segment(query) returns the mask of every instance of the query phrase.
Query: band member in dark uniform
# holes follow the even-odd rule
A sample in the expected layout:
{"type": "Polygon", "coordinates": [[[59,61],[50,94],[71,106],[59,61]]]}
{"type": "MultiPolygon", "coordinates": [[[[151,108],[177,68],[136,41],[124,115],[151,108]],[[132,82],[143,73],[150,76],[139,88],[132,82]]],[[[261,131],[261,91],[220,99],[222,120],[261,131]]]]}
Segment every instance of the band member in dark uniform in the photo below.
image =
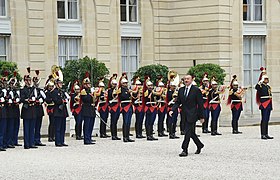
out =
{"type": "Polygon", "coordinates": [[[35,93],[36,89],[35,87],[31,85],[30,68],[30,67],[27,68],[28,74],[24,76],[24,81],[25,85],[21,91],[20,93],[20,97],[21,101],[23,104],[21,111],[21,118],[23,119],[24,141],[24,148],[26,149],[33,148],[37,148],[35,145],[34,139],[35,131],[35,125],[36,119],[37,117],[35,104],[36,100],[35,93]]]}
{"type": "Polygon", "coordinates": [[[211,119],[212,117],[211,124],[211,135],[215,136],[216,135],[223,135],[217,131],[218,125],[218,121],[221,110],[220,102],[221,104],[220,97],[220,93],[221,95],[224,91],[224,89],[219,90],[218,87],[218,83],[216,82],[214,76],[211,82],[211,87],[212,87],[209,92],[208,97],[209,103],[209,107],[211,114],[211,119]]]}
{"type": "Polygon", "coordinates": [[[16,75],[18,73],[14,72],[14,76],[8,81],[7,95],[6,97],[7,107],[6,111],[7,115],[7,121],[6,134],[4,142],[5,142],[8,148],[15,148],[15,144],[17,144],[18,143],[14,141],[16,140],[17,142],[17,136],[15,140],[14,134],[15,136],[15,133],[16,129],[18,133],[19,123],[18,121],[20,117],[19,107],[20,99],[20,94],[18,89],[17,91],[16,82],[17,84],[16,75]],[[16,127],[15,128],[15,123],[18,126],[16,127]]]}
{"type": "Polygon", "coordinates": [[[155,94],[157,100],[158,116],[158,136],[160,137],[169,136],[164,133],[164,122],[167,110],[166,103],[166,97],[167,89],[162,81],[163,81],[163,78],[162,75],[158,76],[157,85],[157,86],[155,90],[156,91],[155,94]]]}
{"type": "Polygon", "coordinates": [[[44,114],[43,105],[44,101],[46,98],[46,96],[43,90],[44,89],[39,88],[39,83],[40,85],[41,78],[37,77],[39,76],[39,70],[35,70],[36,75],[37,76],[33,77],[33,82],[34,86],[36,89],[36,95],[35,93],[36,100],[35,105],[36,111],[37,117],[36,115],[35,130],[35,145],[38,146],[46,146],[46,144],[43,144],[41,141],[41,130],[42,122],[44,114]]]}
{"type": "Polygon", "coordinates": [[[208,130],[209,124],[209,116],[210,112],[209,108],[208,93],[209,95],[210,86],[209,82],[208,75],[209,74],[205,73],[201,83],[200,89],[202,93],[203,97],[204,117],[205,120],[203,124],[202,125],[202,133],[209,133],[212,132],[208,130]]]}
{"type": "Polygon", "coordinates": [[[185,87],[180,88],[178,92],[178,97],[173,107],[172,106],[172,111],[168,112],[171,117],[174,111],[174,110],[178,109],[179,106],[182,105],[182,113],[184,113],[183,117],[186,123],[185,136],[182,145],[183,152],[178,156],[183,157],[189,156],[188,155],[188,150],[190,138],[192,138],[197,147],[195,154],[200,154],[201,150],[204,146],[195,133],[195,123],[199,118],[202,124],[204,120],[203,115],[203,100],[201,92],[199,88],[191,84],[193,80],[191,75],[186,75],[185,78],[185,87]]]}
{"type": "Polygon", "coordinates": [[[231,105],[232,117],[232,133],[235,134],[241,134],[243,133],[238,130],[238,123],[240,116],[241,113],[243,109],[242,102],[242,96],[244,95],[245,91],[245,89],[243,88],[239,88],[238,85],[237,77],[238,76],[234,75],[230,85],[228,101],[227,104],[230,105],[231,105]]]}
{"type": "Polygon", "coordinates": [[[51,142],[55,141],[55,129],[54,114],[54,104],[52,95],[54,88],[55,90],[53,79],[51,74],[50,76],[46,83],[46,89],[45,91],[46,97],[45,101],[47,106],[46,110],[49,117],[48,135],[48,141],[51,142]]]}
{"type": "Polygon", "coordinates": [[[86,73],[86,77],[83,81],[83,88],[81,91],[81,95],[82,111],[82,115],[84,122],[83,130],[84,138],[84,145],[90,145],[95,144],[92,139],[92,134],[94,126],[95,121],[96,113],[95,105],[96,99],[94,95],[94,91],[93,93],[91,89],[91,84],[88,73],[86,73]]]}
{"type": "Polygon", "coordinates": [[[68,101],[70,98],[70,97],[66,92],[62,90],[63,82],[63,81],[62,77],[59,77],[59,75],[58,71],[57,74],[58,78],[55,79],[55,84],[56,88],[53,90],[52,95],[52,99],[54,103],[54,110],[55,130],[55,143],[56,147],[62,147],[67,146],[69,145],[65,144],[65,137],[66,123],[66,119],[68,116],[67,106],[66,106],[68,101]]]}
{"type": "MultiPolygon", "coordinates": [[[[172,79],[170,82],[170,87],[168,91],[167,92],[167,98],[168,114],[171,110],[172,111],[174,105],[178,96],[178,90],[176,90],[176,84],[172,79]]],[[[169,129],[169,138],[172,139],[178,139],[179,137],[175,135],[177,122],[178,114],[178,109],[174,109],[173,112],[172,116],[168,115],[169,129]]],[[[181,116],[181,121],[183,121],[183,119],[181,116]]]]}
{"type": "Polygon", "coordinates": [[[146,138],[142,133],[143,124],[144,116],[144,112],[142,104],[142,99],[143,87],[139,77],[135,77],[133,82],[132,89],[132,102],[134,106],[135,112],[135,126],[136,138],[143,139],[141,138],[146,138]]]}
{"type": "Polygon", "coordinates": [[[147,140],[150,141],[159,140],[153,136],[153,127],[156,117],[157,111],[156,98],[154,94],[153,87],[153,83],[151,82],[149,77],[145,77],[145,81],[143,89],[143,97],[142,102],[144,106],[144,111],[146,115],[145,120],[145,126],[146,130],[147,140]]]}
{"type": "Polygon", "coordinates": [[[0,151],[6,151],[6,147],[7,148],[5,143],[4,140],[6,133],[7,116],[6,112],[7,106],[6,99],[5,99],[7,95],[7,80],[8,72],[6,71],[5,70],[3,75],[4,75],[0,80],[0,151]]]}
{"type": "Polygon", "coordinates": [[[81,133],[82,135],[82,117],[81,108],[82,110],[81,101],[81,96],[79,83],[80,82],[76,81],[73,83],[73,87],[71,89],[71,94],[70,107],[73,117],[74,115],[75,121],[75,132],[76,140],[81,140],[83,139],[81,133]]]}
{"type": "Polygon", "coordinates": [[[121,110],[123,118],[123,127],[122,125],[123,131],[123,142],[134,142],[134,140],[130,139],[129,134],[130,136],[130,128],[133,109],[131,102],[131,90],[128,89],[128,80],[124,77],[122,77],[120,81],[121,83],[120,93],[119,96],[119,100],[121,104],[121,110]]]}
{"type": "Polygon", "coordinates": [[[107,95],[108,95],[106,90],[105,89],[104,79],[103,77],[99,79],[98,88],[96,88],[95,93],[96,98],[97,100],[96,102],[98,106],[98,111],[100,115],[100,138],[106,138],[110,137],[110,136],[106,134],[106,126],[108,118],[109,112],[108,106],[107,95]]]}
{"type": "Polygon", "coordinates": [[[269,82],[269,78],[266,73],[266,69],[262,67],[261,70],[262,72],[260,76],[258,84],[254,87],[257,91],[256,99],[258,104],[259,104],[259,108],[261,111],[261,122],[260,126],[261,130],[261,139],[265,140],[269,139],[273,139],[273,137],[269,136],[268,133],[268,124],[270,119],[270,115],[273,108],[272,107],[272,91],[270,85],[268,84],[269,82]]]}
{"type": "Polygon", "coordinates": [[[118,98],[120,91],[118,88],[117,79],[116,81],[117,75],[118,74],[113,74],[113,75],[110,79],[108,85],[108,96],[107,100],[108,102],[110,115],[111,117],[111,121],[110,126],[111,130],[112,140],[120,140],[122,139],[117,136],[117,125],[120,114],[120,105],[118,99],[118,98]]]}

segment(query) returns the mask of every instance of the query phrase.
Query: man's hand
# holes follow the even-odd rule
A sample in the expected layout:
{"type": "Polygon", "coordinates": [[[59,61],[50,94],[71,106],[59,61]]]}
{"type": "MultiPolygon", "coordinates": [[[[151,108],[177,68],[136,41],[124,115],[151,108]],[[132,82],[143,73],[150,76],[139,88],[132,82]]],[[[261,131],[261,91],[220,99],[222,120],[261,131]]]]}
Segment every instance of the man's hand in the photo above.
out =
{"type": "Polygon", "coordinates": [[[169,113],[169,117],[170,115],[172,118],[173,111],[170,111],[169,113]]]}
{"type": "Polygon", "coordinates": [[[204,123],[205,120],[203,118],[201,119],[200,120],[201,124],[204,123]]]}

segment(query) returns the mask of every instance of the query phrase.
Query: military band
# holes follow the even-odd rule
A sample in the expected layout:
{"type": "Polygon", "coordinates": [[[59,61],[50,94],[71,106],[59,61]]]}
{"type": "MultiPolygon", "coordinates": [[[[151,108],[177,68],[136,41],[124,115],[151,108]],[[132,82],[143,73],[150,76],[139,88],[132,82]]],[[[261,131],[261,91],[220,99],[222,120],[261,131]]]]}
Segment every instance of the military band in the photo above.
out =
{"type": "MultiPolygon", "coordinates": [[[[96,144],[92,137],[96,116],[100,114],[99,132],[100,138],[105,138],[110,137],[107,133],[107,127],[110,127],[111,136],[112,140],[122,140],[118,136],[118,124],[121,114],[122,120],[122,133],[124,142],[135,142],[130,137],[130,132],[131,128],[135,129],[135,137],[138,139],[147,138],[148,141],[154,141],[158,140],[154,135],[154,127],[157,119],[157,129],[158,137],[168,136],[165,133],[165,129],[169,132],[169,139],[176,139],[180,137],[176,135],[177,121],[181,118],[180,125],[181,135],[184,135],[184,131],[186,127],[186,122],[182,120],[184,115],[180,106],[174,109],[173,107],[177,100],[179,88],[184,87],[184,81],[179,79],[177,72],[173,71],[169,71],[166,81],[161,74],[157,78],[155,87],[149,76],[146,76],[142,82],[140,76],[135,76],[131,85],[129,88],[129,81],[126,73],[122,73],[121,77],[117,81],[117,74],[113,74],[109,80],[107,88],[104,83],[105,77],[99,78],[98,83],[96,88],[92,87],[89,73],[86,73],[81,85],[77,79],[72,84],[70,92],[70,96],[63,89],[63,76],[59,67],[53,65],[51,74],[48,78],[43,89],[39,87],[41,80],[39,76],[39,70],[34,70],[35,76],[31,78],[31,69],[27,67],[27,73],[23,78],[24,86],[20,89],[20,84],[23,84],[18,81],[16,71],[12,74],[6,71],[0,80],[0,151],[4,151],[8,148],[14,148],[22,145],[18,143],[18,134],[20,126],[20,119],[23,119],[23,127],[24,149],[36,148],[45,145],[41,140],[41,128],[44,115],[44,107],[49,118],[48,135],[48,142],[54,142],[55,146],[60,147],[68,146],[65,142],[66,120],[68,116],[68,103],[75,122],[75,138],[78,140],[84,140],[85,145],[96,144]],[[135,124],[131,127],[132,118],[135,112],[135,124]],[[145,126],[146,137],[143,134],[143,122],[145,126]],[[172,116],[168,113],[172,111],[172,116]]],[[[219,85],[214,76],[210,82],[207,72],[201,78],[201,83],[199,88],[203,97],[203,109],[204,121],[202,124],[202,133],[211,133],[213,136],[222,134],[218,132],[218,121],[220,117],[221,105],[224,99],[224,94],[227,87],[224,85],[219,85]],[[211,131],[209,131],[209,122],[211,119],[211,131]]],[[[261,68],[261,73],[259,81],[255,87],[257,91],[257,100],[261,114],[261,139],[273,139],[268,132],[268,125],[272,108],[272,95],[268,77],[265,68],[261,68]]],[[[245,100],[246,88],[242,88],[237,81],[237,76],[235,74],[228,88],[228,96],[227,103],[230,107],[232,114],[232,118],[231,125],[233,134],[243,134],[239,130],[239,121],[245,100]]],[[[196,86],[194,80],[192,85],[196,86]]]]}

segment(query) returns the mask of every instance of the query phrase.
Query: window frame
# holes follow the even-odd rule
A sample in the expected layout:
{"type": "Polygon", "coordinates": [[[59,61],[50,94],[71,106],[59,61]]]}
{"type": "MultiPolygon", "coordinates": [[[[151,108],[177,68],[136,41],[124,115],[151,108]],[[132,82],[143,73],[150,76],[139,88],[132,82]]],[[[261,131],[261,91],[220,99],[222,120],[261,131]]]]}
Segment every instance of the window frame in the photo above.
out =
{"type": "Polygon", "coordinates": [[[265,12],[266,14],[265,8],[265,4],[266,0],[262,0],[262,3],[260,4],[256,4],[255,1],[256,0],[251,0],[250,4],[246,4],[246,6],[249,6],[250,10],[250,19],[246,18],[248,19],[244,20],[244,5],[245,5],[244,2],[242,7],[243,7],[242,11],[243,13],[243,22],[265,22],[265,12]],[[258,6],[259,5],[263,8],[260,9],[262,10],[261,14],[262,12],[261,16],[261,20],[254,20],[255,16],[254,18],[255,10],[255,6],[258,6]]]}
{"type": "Polygon", "coordinates": [[[8,0],[4,0],[5,4],[5,15],[3,16],[4,15],[0,15],[0,18],[8,18],[8,0]]]}
{"type": "MultiPolygon", "coordinates": [[[[58,39],[58,57],[57,55],[58,60],[58,64],[60,64],[60,57],[65,57],[65,61],[64,63],[66,63],[66,61],[71,60],[70,57],[74,55],[70,55],[70,48],[69,44],[70,39],[74,39],[78,40],[78,48],[77,59],[81,58],[82,41],[82,37],[78,37],[74,36],[76,37],[64,36],[59,36],[58,39]],[[59,40],[61,39],[65,40],[66,51],[66,55],[60,55],[59,52],[60,52],[59,49],[59,40]]],[[[64,64],[62,65],[61,66],[61,67],[65,67],[65,64],[64,64]]]]}
{"type": "Polygon", "coordinates": [[[122,21],[121,18],[121,2],[119,7],[120,9],[120,20],[121,24],[138,24],[140,23],[139,18],[139,0],[136,0],[136,12],[137,10],[136,14],[137,18],[136,16],[136,21],[134,22],[129,20],[129,9],[130,5],[129,4],[129,0],[126,0],[126,21],[122,21]]]}
{"type": "Polygon", "coordinates": [[[57,13],[57,17],[58,21],[64,22],[66,21],[73,22],[80,21],[80,0],[77,0],[77,19],[69,19],[68,4],[69,0],[56,0],[56,2],[60,1],[64,1],[64,8],[65,18],[59,18],[58,15],[58,11],[57,13]]]}
{"type": "MultiPolygon", "coordinates": [[[[9,52],[10,46],[9,47],[10,43],[9,44],[10,37],[8,36],[1,36],[0,34],[0,38],[4,38],[5,42],[5,55],[1,55],[0,53],[0,57],[5,57],[5,60],[4,61],[8,61],[9,57],[9,54],[10,50],[9,52]]],[[[0,59],[0,61],[3,61],[3,60],[0,59]]]]}
{"type": "Polygon", "coordinates": [[[130,79],[134,78],[129,76],[136,72],[140,65],[141,61],[141,38],[133,38],[127,37],[123,37],[122,36],[121,41],[126,41],[125,45],[126,47],[125,54],[123,54],[122,47],[121,45],[121,66],[122,72],[126,72],[127,73],[128,77],[128,79],[130,79]],[[135,51],[139,54],[130,54],[128,46],[129,48],[130,46],[130,41],[132,40],[136,40],[137,46],[137,50],[135,51]],[[132,59],[131,61],[131,57],[136,57],[137,61],[136,67],[136,71],[135,72],[130,70],[132,59]],[[123,68],[123,57],[126,57],[128,70],[126,71],[123,68]]]}

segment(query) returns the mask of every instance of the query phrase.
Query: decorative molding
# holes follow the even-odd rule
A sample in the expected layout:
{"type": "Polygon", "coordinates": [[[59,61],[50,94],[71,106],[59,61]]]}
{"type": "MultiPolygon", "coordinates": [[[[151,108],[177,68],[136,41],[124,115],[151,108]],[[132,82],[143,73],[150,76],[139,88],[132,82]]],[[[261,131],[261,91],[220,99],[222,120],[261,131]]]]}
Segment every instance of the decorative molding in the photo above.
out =
{"type": "Polygon", "coordinates": [[[121,36],[124,37],[141,37],[141,25],[139,24],[121,24],[121,36]]]}
{"type": "Polygon", "coordinates": [[[0,22],[0,33],[7,34],[11,34],[11,23],[10,19],[2,19],[1,17],[0,22]]]}
{"type": "Polygon", "coordinates": [[[266,23],[243,23],[243,35],[261,35],[266,36],[267,34],[267,27],[266,23]]]}
{"type": "Polygon", "coordinates": [[[58,24],[58,35],[61,36],[83,36],[83,34],[82,23],[80,22],[63,22],[59,21],[58,24]]]}

